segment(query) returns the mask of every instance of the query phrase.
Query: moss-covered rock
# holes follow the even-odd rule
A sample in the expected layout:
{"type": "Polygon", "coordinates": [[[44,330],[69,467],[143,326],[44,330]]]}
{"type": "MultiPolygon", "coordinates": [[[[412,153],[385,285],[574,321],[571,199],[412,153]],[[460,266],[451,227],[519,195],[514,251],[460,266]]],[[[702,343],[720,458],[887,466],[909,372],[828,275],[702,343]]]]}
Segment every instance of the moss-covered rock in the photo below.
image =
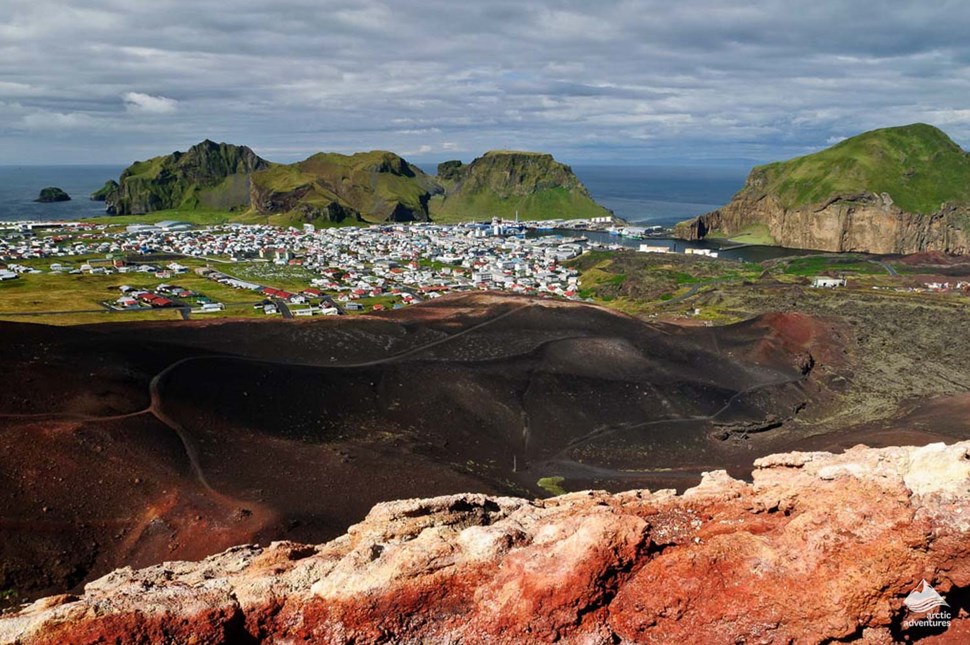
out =
{"type": "MultiPolygon", "coordinates": [[[[497,216],[509,218],[518,213],[523,220],[534,220],[607,216],[612,213],[593,200],[588,191],[569,166],[558,162],[549,154],[513,151],[489,151],[466,166],[451,162],[442,164],[446,179],[451,183],[444,199],[437,200],[432,209],[432,217],[436,219],[481,219],[497,216]]],[[[439,177],[442,170],[439,165],[439,177]]]]}
{"type": "Polygon", "coordinates": [[[106,201],[109,199],[114,199],[119,189],[119,185],[117,181],[112,180],[108,180],[102,187],[90,195],[90,199],[93,201],[106,201]]]}
{"type": "Polygon", "coordinates": [[[724,207],[679,224],[674,231],[683,238],[698,239],[713,235],[732,238],[757,229],[782,246],[838,251],[864,251],[876,253],[914,253],[933,250],[964,255],[970,251],[970,156],[942,131],[928,124],[918,124],[874,130],[852,137],[819,152],[786,161],[754,167],[742,189],[724,207]]]}
{"type": "Polygon", "coordinates": [[[449,181],[457,180],[460,178],[463,167],[463,162],[459,160],[450,160],[438,164],[437,169],[437,174],[439,179],[449,181]]]}
{"type": "Polygon", "coordinates": [[[263,214],[297,211],[303,221],[341,222],[349,218],[371,222],[428,220],[428,202],[431,196],[443,190],[434,179],[396,154],[384,151],[373,151],[347,155],[332,153],[318,153],[303,161],[288,165],[277,165],[253,174],[250,193],[252,208],[263,214]]]}
{"type": "Polygon", "coordinates": [[[249,206],[249,178],[252,173],[270,167],[269,162],[257,156],[250,148],[206,140],[183,152],[177,152],[132,164],[121,174],[118,190],[111,195],[106,195],[106,211],[115,214],[138,214],[173,208],[194,208],[203,207],[228,210],[249,206]]]}
{"type": "Polygon", "coordinates": [[[70,201],[71,198],[65,191],[58,187],[45,187],[40,192],[38,198],[33,201],[43,203],[48,203],[70,201]]]}

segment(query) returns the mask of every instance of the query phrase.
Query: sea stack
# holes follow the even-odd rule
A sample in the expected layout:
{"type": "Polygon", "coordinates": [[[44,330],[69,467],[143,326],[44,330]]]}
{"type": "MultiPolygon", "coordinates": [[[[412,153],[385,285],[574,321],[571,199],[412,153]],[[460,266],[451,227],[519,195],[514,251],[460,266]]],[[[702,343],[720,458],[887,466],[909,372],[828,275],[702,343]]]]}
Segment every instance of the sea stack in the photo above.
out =
{"type": "Polygon", "coordinates": [[[43,203],[48,203],[70,201],[71,198],[65,191],[58,187],[45,187],[40,192],[38,198],[33,201],[43,203]]]}

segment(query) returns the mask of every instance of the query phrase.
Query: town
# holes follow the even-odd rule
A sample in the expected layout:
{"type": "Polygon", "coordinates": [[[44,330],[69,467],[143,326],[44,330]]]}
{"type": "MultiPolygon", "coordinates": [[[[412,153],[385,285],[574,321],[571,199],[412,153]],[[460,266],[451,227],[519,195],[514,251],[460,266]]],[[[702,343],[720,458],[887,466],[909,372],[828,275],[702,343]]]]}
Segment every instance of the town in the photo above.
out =
{"type": "MultiPolygon", "coordinates": [[[[369,305],[372,310],[404,306],[454,291],[489,290],[577,299],[579,273],[562,263],[581,254],[590,243],[585,238],[550,235],[527,237],[525,225],[495,221],[490,224],[441,225],[428,223],[393,224],[364,227],[316,228],[308,223],[300,229],[262,225],[230,224],[199,228],[175,221],[130,225],[119,231],[106,225],[80,222],[21,225],[0,232],[0,280],[41,273],[106,275],[140,273],[175,282],[188,271],[237,290],[252,292],[265,314],[303,315],[339,314],[366,309],[359,301],[381,298],[369,305]],[[294,270],[306,278],[305,289],[287,289],[273,283],[273,275],[291,275],[294,270]],[[249,277],[258,266],[261,279],[249,277]],[[202,266],[189,266],[191,260],[203,262],[202,266]],[[52,260],[44,266],[38,260],[52,260]]],[[[161,284],[151,290],[120,286],[116,301],[99,303],[114,310],[193,306],[198,313],[222,312],[222,304],[176,284],[161,284]]]]}

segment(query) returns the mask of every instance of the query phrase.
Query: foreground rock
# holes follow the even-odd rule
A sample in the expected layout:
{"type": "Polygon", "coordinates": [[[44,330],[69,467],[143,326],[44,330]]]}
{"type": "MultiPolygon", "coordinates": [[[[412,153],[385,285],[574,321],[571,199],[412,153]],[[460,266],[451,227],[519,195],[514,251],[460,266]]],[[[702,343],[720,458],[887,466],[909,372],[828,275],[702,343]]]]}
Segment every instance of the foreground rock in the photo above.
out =
{"type": "Polygon", "coordinates": [[[758,459],[750,485],[716,471],[679,497],[668,491],[586,492],[540,501],[469,494],[380,504],[344,536],[319,547],[287,543],[238,547],[198,563],[173,562],[137,571],[124,568],[87,585],[83,597],[61,596],[40,600],[0,619],[0,641],[25,643],[152,642],[416,642],[660,642],[747,643],[857,641],[880,644],[926,636],[925,642],[966,642],[969,637],[970,541],[970,441],[953,445],[876,449],[856,447],[843,454],[791,453],[758,459]],[[948,601],[949,626],[920,629],[907,623],[924,615],[909,613],[902,601],[924,579],[948,601]]]}

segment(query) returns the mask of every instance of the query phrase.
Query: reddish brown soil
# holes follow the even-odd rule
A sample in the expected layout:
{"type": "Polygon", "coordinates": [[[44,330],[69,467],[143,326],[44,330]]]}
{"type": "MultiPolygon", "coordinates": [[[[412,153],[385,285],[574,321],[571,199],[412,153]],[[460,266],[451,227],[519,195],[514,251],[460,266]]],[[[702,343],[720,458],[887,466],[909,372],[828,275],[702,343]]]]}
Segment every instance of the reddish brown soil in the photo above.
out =
{"type": "Polygon", "coordinates": [[[830,378],[851,368],[850,343],[838,323],[797,314],[770,315],[726,328],[687,328],[647,323],[598,307],[488,295],[452,297],[385,315],[321,321],[136,323],[70,329],[0,322],[0,370],[11,377],[0,391],[0,587],[8,602],[67,590],[118,566],[199,557],[239,543],[280,538],[316,543],[337,536],[378,501],[470,491],[537,495],[539,478],[563,475],[567,489],[689,486],[706,470],[726,466],[742,475],[754,457],[775,448],[771,441],[745,442],[732,439],[777,423],[786,428],[825,414],[836,401],[830,378]]]}

